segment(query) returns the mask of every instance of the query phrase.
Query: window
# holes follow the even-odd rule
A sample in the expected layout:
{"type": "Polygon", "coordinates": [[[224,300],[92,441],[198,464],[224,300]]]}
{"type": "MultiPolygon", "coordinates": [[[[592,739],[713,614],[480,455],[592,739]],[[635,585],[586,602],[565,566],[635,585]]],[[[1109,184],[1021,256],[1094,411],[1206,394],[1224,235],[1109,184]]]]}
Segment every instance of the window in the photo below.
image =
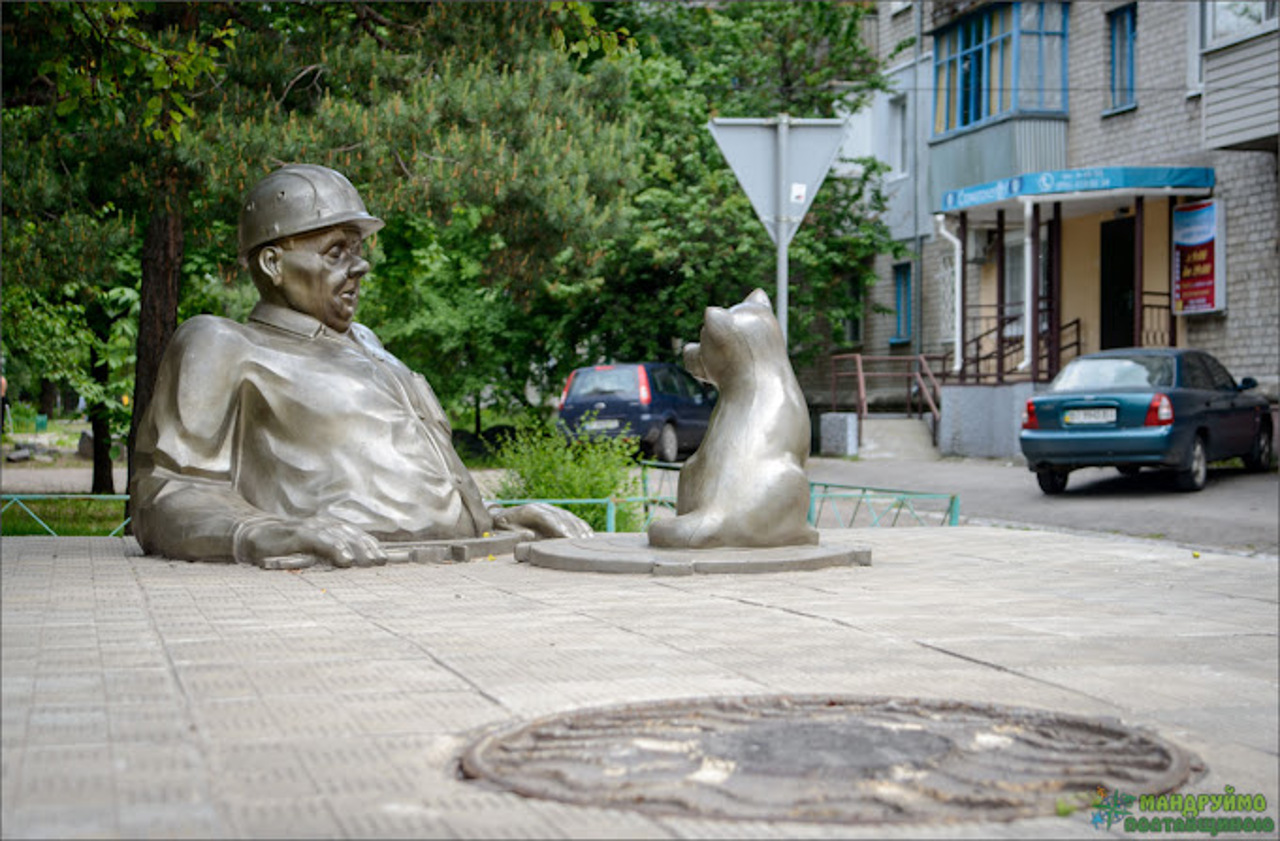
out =
{"type": "Polygon", "coordinates": [[[1136,27],[1137,7],[1135,3],[1108,13],[1110,40],[1109,60],[1110,64],[1110,111],[1126,110],[1136,106],[1135,80],[1134,76],[1136,49],[1136,27]]]}
{"type": "Polygon", "coordinates": [[[1215,46],[1276,28],[1277,19],[1280,3],[1275,0],[1231,0],[1231,2],[1210,2],[1204,4],[1205,14],[1206,40],[1210,46],[1215,46]]]}
{"type": "Polygon", "coordinates": [[[890,345],[900,345],[909,342],[911,338],[912,322],[911,263],[902,263],[894,266],[895,303],[896,317],[895,333],[889,340],[890,345]]]}
{"type": "Polygon", "coordinates": [[[1195,354],[1189,354],[1182,357],[1182,387],[1201,390],[1214,390],[1214,385],[1212,377],[1202,358],[1195,354]]]}
{"type": "Polygon", "coordinates": [[[996,3],[957,21],[935,35],[934,62],[935,84],[934,135],[941,135],[979,125],[1015,113],[1067,113],[1066,61],[1067,5],[1059,2],[996,3]]]}
{"type": "Polygon", "coordinates": [[[1201,355],[1202,360],[1208,370],[1214,388],[1218,390],[1231,391],[1237,391],[1237,386],[1235,380],[1223,365],[1216,359],[1207,355],[1201,355]]]}

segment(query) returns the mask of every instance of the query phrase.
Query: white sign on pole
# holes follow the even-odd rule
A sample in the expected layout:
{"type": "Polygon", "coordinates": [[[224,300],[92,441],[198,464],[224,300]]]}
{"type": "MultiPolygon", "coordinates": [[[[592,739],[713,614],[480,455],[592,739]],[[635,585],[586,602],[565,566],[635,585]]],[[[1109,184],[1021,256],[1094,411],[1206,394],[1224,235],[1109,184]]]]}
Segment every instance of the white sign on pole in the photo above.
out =
{"type": "Polygon", "coordinates": [[[794,119],[785,113],[772,118],[715,118],[708,124],[711,133],[776,246],[776,312],[785,343],[788,333],[788,246],[831,167],[845,137],[846,123],[844,119],[794,119]]]}
{"type": "Polygon", "coordinates": [[[777,165],[779,125],[783,122],[778,118],[749,119],[715,118],[709,124],[711,133],[774,242],[778,241],[778,215],[784,216],[785,242],[789,243],[834,162],[845,135],[845,121],[841,119],[786,119],[787,130],[785,172],[779,174],[777,165]],[[780,214],[777,198],[779,182],[789,185],[788,201],[780,214]]]}

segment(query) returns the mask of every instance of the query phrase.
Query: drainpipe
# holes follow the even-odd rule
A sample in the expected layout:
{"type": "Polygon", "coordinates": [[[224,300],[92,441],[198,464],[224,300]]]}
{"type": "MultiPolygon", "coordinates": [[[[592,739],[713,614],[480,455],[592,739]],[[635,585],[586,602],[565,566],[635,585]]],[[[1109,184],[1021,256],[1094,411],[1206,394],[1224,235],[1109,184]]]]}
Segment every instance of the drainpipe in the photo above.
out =
{"type": "Polygon", "coordinates": [[[933,216],[938,234],[952,245],[953,250],[954,282],[954,354],[953,373],[957,373],[963,368],[963,355],[962,320],[963,316],[962,261],[963,257],[961,241],[946,227],[945,214],[936,214],[933,216]]]}
{"type": "Polygon", "coordinates": [[[917,2],[913,11],[915,30],[915,38],[911,79],[912,92],[910,98],[910,157],[912,198],[911,209],[911,227],[915,251],[913,276],[918,303],[916,309],[915,341],[917,354],[924,354],[924,337],[925,315],[924,303],[925,287],[923,250],[925,237],[919,222],[919,198],[922,181],[919,166],[918,146],[919,142],[920,76],[920,64],[923,48],[923,2],[917,2]]]}
{"type": "Polygon", "coordinates": [[[1032,254],[1033,242],[1032,238],[1033,228],[1033,201],[1022,199],[1024,214],[1024,236],[1023,240],[1024,270],[1024,352],[1023,359],[1017,367],[1018,372],[1026,370],[1031,366],[1033,349],[1035,342],[1035,314],[1032,310],[1033,279],[1037,268],[1032,254]]]}

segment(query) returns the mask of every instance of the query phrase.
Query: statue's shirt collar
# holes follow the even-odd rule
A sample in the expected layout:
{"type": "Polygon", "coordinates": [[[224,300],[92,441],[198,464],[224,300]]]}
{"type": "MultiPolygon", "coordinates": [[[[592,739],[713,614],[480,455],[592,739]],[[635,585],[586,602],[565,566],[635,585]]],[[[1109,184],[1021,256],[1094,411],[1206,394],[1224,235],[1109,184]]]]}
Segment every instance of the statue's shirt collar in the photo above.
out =
{"type": "Polygon", "coordinates": [[[258,301],[248,318],[249,321],[267,325],[303,338],[315,338],[321,335],[337,338],[346,338],[348,333],[339,333],[327,327],[323,323],[311,316],[293,309],[262,301],[258,301]]]}

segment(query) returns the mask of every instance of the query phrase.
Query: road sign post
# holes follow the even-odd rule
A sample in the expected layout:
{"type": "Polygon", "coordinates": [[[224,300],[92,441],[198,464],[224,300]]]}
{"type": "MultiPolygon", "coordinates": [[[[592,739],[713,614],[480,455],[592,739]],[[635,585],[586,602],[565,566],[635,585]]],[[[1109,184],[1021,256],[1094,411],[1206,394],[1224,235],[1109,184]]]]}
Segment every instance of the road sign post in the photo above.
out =
{"type": "Polygon", "coordinates": [[[770,118],[713,118],[708,127],[760,219],[776,246],[776,312],[785,340],[788,335],[788,246],[833,163],[845,136],[846,122],[841,119],[796,119],[784,113],[770,118]]]}

